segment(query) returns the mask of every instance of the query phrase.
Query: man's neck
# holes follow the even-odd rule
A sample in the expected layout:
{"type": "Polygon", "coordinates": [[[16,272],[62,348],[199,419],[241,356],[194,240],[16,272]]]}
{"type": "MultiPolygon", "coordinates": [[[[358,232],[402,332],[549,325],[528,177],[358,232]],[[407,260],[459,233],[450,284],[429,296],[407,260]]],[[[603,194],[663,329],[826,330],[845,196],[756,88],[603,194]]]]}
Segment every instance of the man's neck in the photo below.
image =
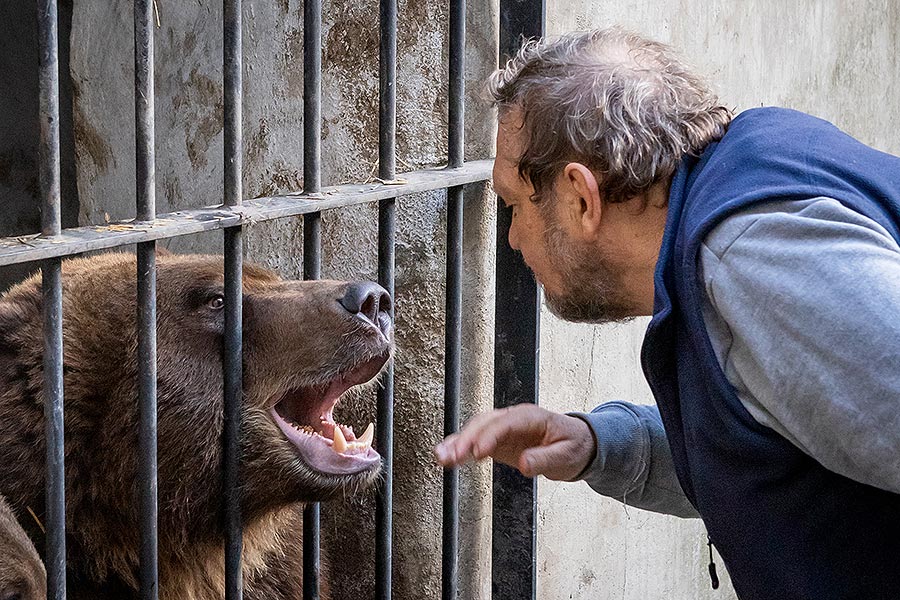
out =
{"type": "Polygon", "coordinates": [[[651,188],[646,194],[621,203],[609,204],[606,209],[612,211],[619,226],[615,228],[617,240],[609,240],[617,247],[622,249],[620,266],[627,295],[633,299],[635,310],[634,316],[648,316],[652,314],[654,301],[654,274],[660,250],[668,212],[668,195],[670,178],[651,188]]]}

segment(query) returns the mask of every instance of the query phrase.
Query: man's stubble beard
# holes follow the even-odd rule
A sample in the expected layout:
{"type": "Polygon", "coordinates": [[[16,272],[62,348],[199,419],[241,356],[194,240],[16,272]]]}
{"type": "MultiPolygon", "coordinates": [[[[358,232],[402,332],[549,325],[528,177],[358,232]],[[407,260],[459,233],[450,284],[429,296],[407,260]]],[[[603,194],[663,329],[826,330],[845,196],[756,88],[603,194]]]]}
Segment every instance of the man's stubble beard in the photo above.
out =
{"type": "Polygon", "coordinates": [[[621,274],[614,269],[603,252],[593,246],[571,240],[549,210],[545,216],[546,221],[545,240],[549,260],[561,275],[564,291],[555,295],[545,292],[545,301],[550,311],[556,316],[567,321],[599,324],[603,323],[628,321],[635,316],[634,308],[625,296],[621,274]]]}

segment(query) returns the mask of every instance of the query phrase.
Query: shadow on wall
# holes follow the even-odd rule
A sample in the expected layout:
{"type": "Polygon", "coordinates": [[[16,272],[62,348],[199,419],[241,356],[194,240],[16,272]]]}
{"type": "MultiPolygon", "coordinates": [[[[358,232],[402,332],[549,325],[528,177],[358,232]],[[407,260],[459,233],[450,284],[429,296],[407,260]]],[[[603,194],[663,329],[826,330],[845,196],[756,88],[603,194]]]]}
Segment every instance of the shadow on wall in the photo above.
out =
{"type": "MultiPolygon", "coordinates": [[[[37,8],[35,0],[0,3],[0,23],[4,23],[4,31],[0,39],[0,118],[0,236],[14,236],[38,233],[41,227],[40,188],[38,167],[39,137],[38,108],[39,98],[37,8]]],[[[72,87],[69,75],[69,46],[72,18],[72,0],[61,0],[59,4],[60,70],[60,127],[62,227],[77,226],[79,205],[77,195],[74,152],[75,146],[72,113],[72,87]]],[[[4,291],[39,267],[33,263],[0,268],[0,291],[4,291]]]]}

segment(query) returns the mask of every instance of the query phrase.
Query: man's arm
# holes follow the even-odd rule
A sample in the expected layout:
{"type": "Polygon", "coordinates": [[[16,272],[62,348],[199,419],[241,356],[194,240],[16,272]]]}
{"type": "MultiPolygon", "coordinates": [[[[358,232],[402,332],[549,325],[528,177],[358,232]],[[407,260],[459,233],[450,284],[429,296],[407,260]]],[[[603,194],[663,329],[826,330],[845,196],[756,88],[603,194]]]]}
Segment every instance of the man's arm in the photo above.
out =
{"type": "Polygon", "coordinates": [[[704,316],[719,361],[745,407],[756,420],[780,433],[826,468],[863,483],[900,494],[900,252],[897,243],[880,225],[830,199],[818,198],[803,202],[773,203],[730,217],[708,235],[700,255],[708,301],[704,316]]]}
{"type": "Polygon", "coordinates": [[[543,475],[550,479],[568,481],[583,479],[598,492],[639,508],[686,517],[698,516],[681,490],[674,473],[674,468],[658,410],[654,407],[614,402],[600,406],[591,413],[558,414],[528,403],[477,415],[458,433],[450,436],[435,448],[436,459],[444,466],[456,466],[489,457],[514,467],[528,477],[543,475]]]}
{"type": "Polygon", "coordinates": [[[635,405],[622,402],[609,402],[599,406],[590,413],[570,413],[588,422],[594,433],[597,446],[595,458],[580,477],[596,492],[641,509],[683,517],[698,517],[697,513],[686,497],[677,479],[673,462],[658,408],[654,406],[635,405]]]}

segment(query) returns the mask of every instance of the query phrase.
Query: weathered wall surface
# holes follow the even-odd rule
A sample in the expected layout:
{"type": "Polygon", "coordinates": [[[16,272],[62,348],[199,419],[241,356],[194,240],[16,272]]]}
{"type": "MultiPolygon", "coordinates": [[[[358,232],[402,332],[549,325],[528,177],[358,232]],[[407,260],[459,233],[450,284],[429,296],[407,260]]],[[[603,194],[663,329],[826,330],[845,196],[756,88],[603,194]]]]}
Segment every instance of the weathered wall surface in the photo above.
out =
{"type": "MultiPolygon", "coordinates": [[[[618,23],[675,46],[710,79],[725,103],[740,110],[761,105],[785,105],[827,118],[860,139],[890,153],[900,152],[900,100],[900,36],[900,5],[884,0],[808,0],[795,2],[719,0],[634,0],[618,1],[579,0],[548,5],[550,34],[618,23]]],[[[712,592],[707,573],[706,537],[702,524],[625,508],[616,501],[599,498],[585,485],[558,484],[542,480],[539,487],[541,527],[539,597],[551,599],[625,599],[629,600],[735,598],[719,561],[722,590],[712,592]]],[[[595,327],[565,324],[545,313],[542,328],[542,404],[559,410],[588,409],[603,401],[617,399],[648,403],[652,401],[639,368],[639,349],[646,322],[595,327]]]]}
{"type": "MultiPolygon", "coordinates": [[[[434,465],[430,451],[443,432],[444,265],[446,230],[446,193],[438,192],[399,199],[396,262],[397,355],[395,392],[394,593],[397,599],[440,598],[441,499],[442,471],[434,465]]],[[[221,1],[177,2],[158,0],[161,27],[156,31],[157,212],[221,203],[223,175],[221,1]]],[[[71,74],[75,85],[75,131],[81,223],[127,218],[133,214],[133,115],[131,6],[127,1],[108,4],[77,3],[73,26],[71,74]]],[[[244,197],[254,197],[302,189],[303,38],[301,1],[244,2],[244,197]]],[[[369,180],[377,172],[378,106],[378,2],[326,2],[323,24],[323,184],[369,180]]],[[[398,168],[400,172],[446,162],[447,4],[428,0],[401,0],[398,51],[398,168]]],[[[464,312],[472,318],[465,323],[463,391],[468,413],[491,405],[492,261],[484,249],[493,247],[493,200],[476,185],[467,194],[464,312]]],[[[374,496],[367,495],[323,506],[323,553],[343,575],[332,584],[334,598],[372,597],[374,574],[374,496]]],[[[323,214],[323,278],[376,279],[377,275],[377,206],[365,205],[323,214]]],[[[478,101],[482,81],[496,64],[496,4],[490,1],[469,4],[467,64],[468,83],[467,158],[483,158],[491,154],[493,119],[478,101]]],[[[302,218],[249,225],[245,238],[246,259],[265,263],[291,278],[302,274],[302,218]]],[[[469,470],[463,487],[462,535],[479,541],[489,534],[490,514],[485,491],[490,487],[490,471],[483,465],[469,470]]],[[[487,598],[489,587],[489,543],[463,544],[461,589],[472,598],[487,598]]],[[[338,408],[338,419],[362,426],[374,419],[374,394],[338,408]]],[[[221,251],[221,233],[167,241],[174,251],[221,251]]]]}

